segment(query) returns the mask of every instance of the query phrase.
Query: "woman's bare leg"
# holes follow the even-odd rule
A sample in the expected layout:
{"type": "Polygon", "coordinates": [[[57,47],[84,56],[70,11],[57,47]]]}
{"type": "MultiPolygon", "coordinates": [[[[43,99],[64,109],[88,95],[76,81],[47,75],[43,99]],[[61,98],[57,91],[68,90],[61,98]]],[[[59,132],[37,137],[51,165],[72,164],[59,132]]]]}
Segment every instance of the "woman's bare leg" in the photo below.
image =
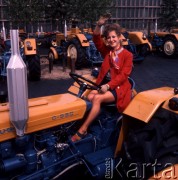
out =
{"type": "Polygon", "coordinates": [[[86,133],[89,126],[95,118],[96,118],[100,111],[101,103],[110,103],[115,101],[115,99],[113,95],[110,91],[109,91],[104,94],[95,94],[95,95],[92,100],[92,108],[87,118],[83,124],[78,131],[81,135],[82,134],[86,133]]]}
{"type": "Polygon", "coordinates": [[[88,95],[87,99],[92,102],[93,99],[96,94],[98,94],[98,91],[96,90],[92,90],[88,95]]]}

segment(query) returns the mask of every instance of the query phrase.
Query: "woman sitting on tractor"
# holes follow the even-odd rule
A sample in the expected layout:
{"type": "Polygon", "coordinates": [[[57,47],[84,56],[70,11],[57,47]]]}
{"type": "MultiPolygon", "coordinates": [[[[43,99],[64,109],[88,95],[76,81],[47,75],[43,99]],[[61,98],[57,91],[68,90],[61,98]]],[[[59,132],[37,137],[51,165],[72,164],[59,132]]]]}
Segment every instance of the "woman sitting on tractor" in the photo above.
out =
{"type": "Polygon", "coordinates": [[[99,91],[93,89],[88,96],[88,100],[92,102],[92,108],[87,118],[75,135],[72,136],[71,140],[74,142],[78,141],[86,135],[89,126],[97,116],[100,112],[100,108],[102,103],[109,103],[116,102],[117,107],[119,112],[123,113],[123,111],[129,103],[131,99],[131,85],[128,79],[131,73],[133,65],[133,55],[127,50],[122,46],[121,31],[121,27],[117,24],[109,24],[105,25],[103,35],[100,34],[101,30],[101,26],[105,24],[108,17],[102,16],[99,20],[95,28],[93,36],[93,40],[96,46],[101,53],[104,58],[99,74],[95,83],[102,86],[99,91]],[[101,84],[105,76],[109,72],[112,79],[106,84],[101,84]],[[103,42],[102,35],[104,38],[106,43],[103,42]]]}

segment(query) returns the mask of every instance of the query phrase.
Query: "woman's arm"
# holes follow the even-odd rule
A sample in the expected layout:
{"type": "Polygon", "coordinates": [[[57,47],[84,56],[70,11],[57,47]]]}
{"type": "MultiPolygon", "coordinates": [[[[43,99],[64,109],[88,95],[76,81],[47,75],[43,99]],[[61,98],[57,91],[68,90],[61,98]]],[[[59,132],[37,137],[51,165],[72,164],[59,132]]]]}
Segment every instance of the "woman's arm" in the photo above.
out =
{"type": "Polygon", "coordinates": [[[101,28],[111,16],[110,14],[106,14],[106,15],[101,16],[97,22],[95,28],[93,32],[93,42],[94,42],[96,47],[101,54],[103,58],[106,56],[109,51],[108,48],[104,42],[103,38],[101,36],[101,28]]]}

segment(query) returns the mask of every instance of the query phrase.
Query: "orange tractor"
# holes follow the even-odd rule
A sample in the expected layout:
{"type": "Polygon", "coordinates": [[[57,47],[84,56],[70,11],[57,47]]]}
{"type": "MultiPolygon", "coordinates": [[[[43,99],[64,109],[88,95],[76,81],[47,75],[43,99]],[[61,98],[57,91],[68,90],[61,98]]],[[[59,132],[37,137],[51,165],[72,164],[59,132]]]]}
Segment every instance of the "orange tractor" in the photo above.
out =
{"type": "MultiPolygon", "coordinates": [[[[25,82],[22,86],[22,81],[25,77],[18,76],[15,81],[8,80],[9,97],[9,101],[0,103],[0,179],[7,180],[11,179],[24,180],[39,179],[37,180],[52,179],[68,179],[81,177],[87,179],[103,179],[107,178],[126,179],[153,179],[159,177],[159,179],[174,177],[178,176],[178,153],[178,145],[177,141],[178,135],[178,94],[178,89],[170,87],[162,87],[137,93],[136,94],[134,81],[129,77],[132,88],[132,100],[122,114],[119,114],[114,104],[102,104],[101,111],[99,115],[91,125],[86,136],[82,139],[76,142],[71,142],[71,136],[76,132],[83,122],[91,109],[92,103],[86,99],[90,89],[101,89],[95,82],[98,73],[95,68],[91,74],[87,74],[82,76],[74,73],[69,73],[74,82],[67,93],[29,99],[20,92],[28,88],[25,82]],[[9,88],[12,86],[16,86],[16,88],[9,88]]],[[[10,76],[14,69],[9,69],[10,76]]],[[[110,77],[106,77],[105,81],[108,81],[110,77]]]]}
{"type": "Polygon", "coordinates": [[[169,32],[162,31],[150,32],[149,35],[149,40],[153,47],[153,50],[157,50],[158,51],[163,52],[164,55],[168,57],[176,57],[178,53],[178,29],[173,29],[169,32]]]}
{"type": "Polygon", "coordinates": [[[64,55],[66,59],[68,64],[70,65],[73,63],[70,61],[75,61],[74,63],[76,67],[76,68],[80,68],[85,65],[88,64],[92,65],[102,63],[103,59],[101,55],[97,49],[96,48],[92,40],[92,32],[90,28],[86,29],[85,28],[82,32],[75,24],[68,32],[65,24],[65,32],[63,33],[58,33],[57,32],[56,37],[52,43],[51,42],[52,45],[48,54],[48,59],[49,59],[51,63],[53,63],[57,60],[63,59],[64,55]]]}

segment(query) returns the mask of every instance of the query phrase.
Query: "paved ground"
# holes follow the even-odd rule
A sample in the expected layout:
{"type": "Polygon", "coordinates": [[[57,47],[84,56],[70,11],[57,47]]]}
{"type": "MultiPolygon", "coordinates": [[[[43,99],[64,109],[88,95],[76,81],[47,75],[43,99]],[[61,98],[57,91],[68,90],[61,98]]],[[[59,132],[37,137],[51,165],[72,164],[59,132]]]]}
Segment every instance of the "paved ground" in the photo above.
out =
{"type": "Polygon", "coordinates": [[[178,57],[174,59],[170,59],[166,58],[163,56],[158,55],[154,54],[156,55],[151,55],[147,57],[146,57],[145,61],[141,64],[135,64],[133,71],[132,76],[135,81],[136,85],[136,89],[139,91],[147,90],[150,89],[165,86],[178,87],[178,57]]]}
{"type": "MultiPolygon", "coordinates": [[[[136,87],[135,87],[138,92],[154,88],[165,86],[178,87],[178,58],[174,59],[169,59],[159,55],[152,55],[154,54],[147,56],[143,62],[139,64],[134,64],[134,66],[133,71],[131,76],[134,80],[136,84],[136,87]]],[[[36,97],[44,96],[62,93],[65,93],[73,82],[69,75],[70,70],[69,68],[63,69],[62,65],[58,63],[54,65],[54,68],[50,74],[49,72],[48,65],[44,64],[41,66],[42,70],[42,76],[40,81],[34,82],[28,82],[28,86],[29,98],[36,97]]],[[[91,73],[91,68],[84,68],[81,70],[77,70],[74,72],[81,74],[91,73]]],[[[0,88],[1,90],[4,86],[4,82],[0,81],[0,88]]]]}

